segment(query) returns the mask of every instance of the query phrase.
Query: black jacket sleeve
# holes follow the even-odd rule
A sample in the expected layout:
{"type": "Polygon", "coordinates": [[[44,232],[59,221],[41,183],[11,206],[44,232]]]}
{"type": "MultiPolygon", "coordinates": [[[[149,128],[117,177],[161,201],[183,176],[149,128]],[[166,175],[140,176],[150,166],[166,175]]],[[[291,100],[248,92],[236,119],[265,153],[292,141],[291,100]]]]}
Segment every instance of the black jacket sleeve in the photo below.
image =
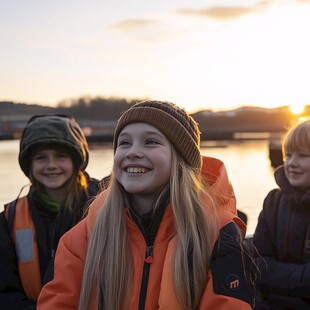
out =
{"type": "Polygon", "coordinates": [[[254,253],[252,243],[248,242],[242,235],[239,229],[235,223],[230,223],[221,229],[218,241],[215,244],[211,258],[211,268],[214,292],[218,294],[224,295],[240,299],[248,303],[253,307],[254,303],[255,287],[255,282],[257,273],[257,269],[253,257],[254,253]]]}
{"type": "Polygon", "coordinates": [[[0,305],[1,309],[6,310],[35,309],[36,302],[28,299],[23,290],[20,281],[18,271],[16,254],[15,253],[15,248],[11,238],[8,225],[5,216],[3,211],[0,215],[0,305]]]}

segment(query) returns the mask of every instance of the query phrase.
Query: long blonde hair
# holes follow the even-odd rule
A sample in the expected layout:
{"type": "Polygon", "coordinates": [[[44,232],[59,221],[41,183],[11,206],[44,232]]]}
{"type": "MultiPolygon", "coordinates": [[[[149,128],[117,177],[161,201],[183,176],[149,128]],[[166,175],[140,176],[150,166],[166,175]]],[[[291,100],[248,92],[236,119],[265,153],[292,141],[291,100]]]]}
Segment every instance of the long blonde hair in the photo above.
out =
{"type": "MultiPolygon", "coordinates": [[[[195,309],[198,305],[206,285],[207,277],[212,249],[218,233],[216,218],[215,204],[206,189],[207,185],[203,183],[200,169],[191,168],[172,147],[172,168],[170,182],[170,196],[177,235],[177,246],[174,264],[174,284],[182,309],[195,309]]],[[[130,300],[130,283],[133,271],[132,257],[127,233],[125,217],[126,208],[130,208],[128,195],[112,174],[108,195],[103,207],[99,213],[91,236],[86,259],[80,297],[79,310],[87,310],[91,295],[95,290],[97,301],[102,297],[102,309],[121,309],[128,305],[130,300]],[[99,291],[104,295],[99,297],[99,291]]]]}

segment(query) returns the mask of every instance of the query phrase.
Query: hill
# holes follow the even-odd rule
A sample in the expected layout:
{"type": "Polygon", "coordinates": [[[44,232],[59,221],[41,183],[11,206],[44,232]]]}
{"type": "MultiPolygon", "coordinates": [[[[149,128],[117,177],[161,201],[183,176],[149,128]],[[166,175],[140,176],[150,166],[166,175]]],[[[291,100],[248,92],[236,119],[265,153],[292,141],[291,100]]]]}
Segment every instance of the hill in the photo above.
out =
{"type": "MultiPolygon", "coordinates": [[[[101,98],[89,99],[81,98],[68,105],[60,105],[56,107],[50,107],[33,104],[29,104],[9,102],[0,102],[0,138],[18,138],[25,125],[30,117],[37,114],[68,114],[74,116],[83,128],[88,132],[89,136],[95,139],[103,136],[107,136],[111,139],[116,121],[122,113],[138,100],[127,101],[126,99],[110,98],[109,99],[101,98]]],[[[213,112],[209,110],[205,110],[192,114],[193,118],[198,122],[202,133],[202,140],[223,139],[232,139],[236,133],[256,133],[265,132],[272,133],[283,132],[298,117],[289,111],[289,107],[284,107],[272,109],[268,109],[256,107],[245,107],[233,110],[218,112],[213,112]]],[[[310,112],[310,106],[307,106],[303,115],[308,115],[310,112]]]]}

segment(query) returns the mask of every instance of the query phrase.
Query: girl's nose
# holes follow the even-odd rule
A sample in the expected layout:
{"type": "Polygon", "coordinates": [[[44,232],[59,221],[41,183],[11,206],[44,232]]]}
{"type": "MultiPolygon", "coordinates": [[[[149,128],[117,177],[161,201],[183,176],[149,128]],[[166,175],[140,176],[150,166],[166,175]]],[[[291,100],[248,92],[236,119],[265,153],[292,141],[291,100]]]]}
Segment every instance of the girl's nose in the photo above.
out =
{"type": "Polygon", "coordinates": [[[49,159],[48,157],[47,166],[49,169],[52,169],[56,167],[56,160],[52,157],[50,157],[49,159]]]}
{"type": "Polygon", "coordinates": [[[140,145],[138,145],[134,143],[135,144],[132,144],[130,148],[128,150],[126,154],[126,157],[129,158],[139,158],[143,156],[143,154],[140,147],[138,146],[140,145]]]}

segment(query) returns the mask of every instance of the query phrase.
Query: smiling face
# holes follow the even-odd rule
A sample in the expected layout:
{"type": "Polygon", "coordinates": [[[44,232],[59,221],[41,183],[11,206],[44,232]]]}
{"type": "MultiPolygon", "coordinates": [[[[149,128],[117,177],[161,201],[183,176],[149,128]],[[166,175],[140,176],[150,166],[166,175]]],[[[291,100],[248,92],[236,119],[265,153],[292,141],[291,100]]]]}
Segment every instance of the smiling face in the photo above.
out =
{"type": "Polygon", "coordinates": [[[284,167],[285,169],[285,173],[291,185],[300,189],[310,189],[310,149],[304,149],[302,150],[286,152],[285,157],[284,167]]]}
{"type": "MultiPolygon", "coordinates": [[[[172,152],[170,142],[158,129],[151,125],[143,123],[130,124],[123,128],[118,138],[114,161],[114,170],[115,176],[127,192],[131,193],[136,203],[142,200],[154,201],[159,192],[169,183],[171,171],[172,152]]],[[[147,208],[147,206],[140,206],[140,208],[147,208]]]]}
{"type": "Polygon", "coordinates": [[[32,155],[31,159],[31,163],[32,175],[35,180],[43,185],[45,190],[45,194],[46,194],[51,198],[58,201],[64,199],[66,194],[65,191],[65,187],[69,179],[72,177],[74,169],[73,161],[70,155],[61,148],[57,147],[40,147],[35,149],[32,155]]]}

